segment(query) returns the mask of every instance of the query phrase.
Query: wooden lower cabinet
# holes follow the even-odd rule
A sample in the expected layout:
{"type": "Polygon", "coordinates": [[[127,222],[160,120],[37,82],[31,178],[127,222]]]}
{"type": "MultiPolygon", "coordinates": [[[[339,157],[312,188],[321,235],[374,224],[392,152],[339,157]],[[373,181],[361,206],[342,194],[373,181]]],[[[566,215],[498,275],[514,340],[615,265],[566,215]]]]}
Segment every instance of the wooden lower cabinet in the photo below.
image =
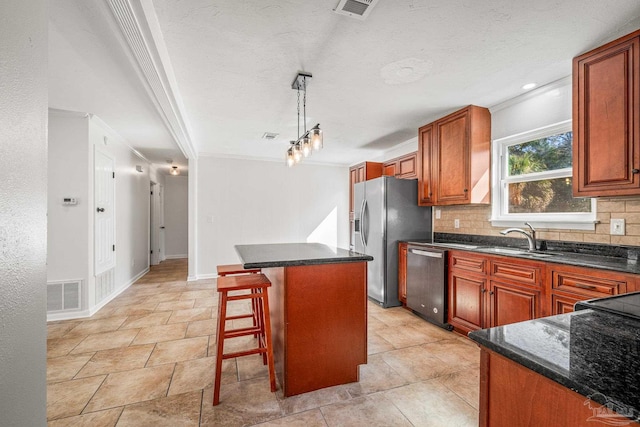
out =
{"type": "Polygon", "coordinates": [[[583,299],[585,298],[577,295],[569,295],[561,293],[556,292],[552,292],[551,297],[551,313],[552,315],[569,313],[574,311],[574,306],[577,302],[585,300],[583,299]]]}
{"type": "Polygon", "coordinates": [[[474,330],[502,325],[541,317],[548,311],[544,309],[545,294],[542,284],[544,264],[511,258],[484,256],[475,253],[451,251],[449,261],[449,322],[457,331],[465,334],[474,330]]]}
{"type": "Polygon", "coordinates": [[[509,284],[491,281],[488,295],[490,306],[488,322],[485,322],[486,327],[495,327],[541,317],[542,291],[540,288],[522,287],[509,284]]]}
{"type": "MultiPolygon", "coordinates": [[[[590,402],[588,398],[573,391],[519,364],[482,347],[481,354],[480,379],[480,427],[534,427],[543,426],[566,427],[593,427],[607,424],[593,419],[595,407],[602,406],[594,402],[590,402]]],[[[639,424],[623,418],[616,418],[620,425],[631,427],[640,427],[639,424]]]]}
{"type": "Polygon", "coordinates": [[[407,248],[408,244],[405,242],[400,242],[398,250],[398,297],[403,306],[406,306],[407,285],[407,248]]]}
{"type": "Polygon", "coordinates": [[[499,326],[546,316],[573,312],[576,302],[597,298],[601,298],[631,292],[640,291],[640,276],[604,270],[499,256],[485,255],[474,252],[453,250],[449,252],[448,291],[448,320],[457,332],[466,334],[471,331],[484,328],[499,326]]]}
{"type": "Polygon", "coordinates": [[[590,299],[607,297],[625,293],[634,288],[627,283],[633,283],[636,279],[632,276],[619,273],[588,268],[555,264],[548,264],[548,271],[551,293],[551,314],[560,314],[573,311],[573,305],[580,301],[590,299]]]}
{"type": "Polygon", "coordinates": [[[449,322],[458,332],[467,333],[474,330],[483,328],[484,323],[485,309],[484,296],[487,286],[487,278],[459,271],[450,271],[449,276],[449,287],[448,291],[449,295],[449,322]]]}

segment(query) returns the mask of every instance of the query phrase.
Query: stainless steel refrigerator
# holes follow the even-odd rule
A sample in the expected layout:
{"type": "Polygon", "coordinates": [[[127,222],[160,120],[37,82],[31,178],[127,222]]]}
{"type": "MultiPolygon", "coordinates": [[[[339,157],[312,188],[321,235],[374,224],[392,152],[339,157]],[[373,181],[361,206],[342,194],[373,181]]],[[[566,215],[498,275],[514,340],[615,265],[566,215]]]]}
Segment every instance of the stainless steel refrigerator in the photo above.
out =
{"type": "Polygon", "coordinates": [[[407,180],[385,176],[354,185],[354,220],[352,224],[352,245],[355,251],[370,255],[375,259],[368,263],[368,297],[385,308],[401,305],[398,296],[398,242],[403,241],[432,239],[432,220],[430,207],[419,207],[417,203],[418,195],[417,180],[407,180]]]}

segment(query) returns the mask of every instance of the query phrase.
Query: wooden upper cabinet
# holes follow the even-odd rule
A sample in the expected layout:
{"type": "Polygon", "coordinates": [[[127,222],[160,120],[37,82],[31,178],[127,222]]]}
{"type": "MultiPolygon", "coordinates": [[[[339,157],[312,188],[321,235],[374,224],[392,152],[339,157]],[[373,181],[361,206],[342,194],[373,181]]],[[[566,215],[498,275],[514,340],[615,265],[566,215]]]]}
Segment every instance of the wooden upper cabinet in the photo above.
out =
{"type": "Polygon", "coordinates": [[[419,205],[439,205],[484,204],[490,203],[490,167],[491,119],[489,110],[483,107],[469,106],[419,129],[419,148],[418,152],[419,166],[419,205]]]}
{"type": "Polygon", "coordinates": [[[640,30],[573,59],[573,194],[577,197],[640,195],[640,110],[640,30]]]}
{"type": "Polygon", "coordinates": [[[419,128],[418,134],[419,139],[418,158],[419,162],[418,171],[418,204],[422,206],[430,206],[435,204],[434,183],[436,176],[432,171],[433,159],[435,156],[436,145],[434,144],[433,131],[433,123],[419,128]]]}
{"type": "Polygon", "coordinates": [[[396,176],[396,163],[394,162],[391,163],[387,162],[383,164],[383,175],[386,176],[396,176]]]}
{"type": "Polygon", "coordinates": [[[393,176],[400,179],[417,179],[417,152],[413,152],[400,157],[395,158],[388,161],[383,164],[383,175],[388,176],[393,176]]]}
{"type": "Polygon", "coordinates": [[[361,182],[382,176],[383,164],[376,162],[364,162],[350,167],[349,171],[350,185],[349,207],[350,217],[354,210],[353,202],[354,204],[354,196],[353,192],[355,184],[361,182]]]}

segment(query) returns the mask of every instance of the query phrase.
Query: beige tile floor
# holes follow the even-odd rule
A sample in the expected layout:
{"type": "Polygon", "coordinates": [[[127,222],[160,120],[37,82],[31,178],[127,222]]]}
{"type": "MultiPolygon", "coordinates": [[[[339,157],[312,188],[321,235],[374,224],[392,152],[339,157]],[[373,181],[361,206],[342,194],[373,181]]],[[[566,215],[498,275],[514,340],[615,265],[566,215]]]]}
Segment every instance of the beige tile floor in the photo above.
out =
{"type": "MultiPolygon", "coordinates": [[[[186,260],[167,260],[159,265],[89,319],[52,322],[48,324],[47,405],[48,426],[69,426],[253,426],[478,426],[479,349],[467,339],[433,326],[401,308],[382,309],[370,302],[368,321],[368,364],[360,367],[360,381],[287,398],[279,392],[270,393],[266,368],[258,355],[224,361],[220,406],[211,406],[215,356],[215,330],[218,300],[214,279],[186,283],[186,260]]],[[[252,338],[245,337],[227,341],[232,347],[246,346],[252,338]]],[[[232,307],[240,312],[243,307],[232,307]]]]}

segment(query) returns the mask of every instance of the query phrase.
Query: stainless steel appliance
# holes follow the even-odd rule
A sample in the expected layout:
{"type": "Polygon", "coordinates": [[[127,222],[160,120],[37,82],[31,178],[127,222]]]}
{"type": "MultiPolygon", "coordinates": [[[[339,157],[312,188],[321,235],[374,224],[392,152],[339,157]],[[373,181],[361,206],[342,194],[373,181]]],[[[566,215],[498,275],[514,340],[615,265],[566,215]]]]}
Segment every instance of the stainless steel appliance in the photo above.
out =
{"type": "Polygon", "coordinates": [[[437,325],[447,329],[453,329],[447,322],[447,288],[446,281],[447,253],[446,249],[413,245],[409,244],[407,248],[407,287],[406,302],[408,307],[421,317],[437,325]]]}
{"type": "Polygon", "coordinates": [[[368,297],[385,308],[401,305],[398,296],[398,242],[412,240],[432,240],[432,227],[431,208],[417,206],[417,180],[405,180],[384,176],[376,179],[354,184],[354,197],[355,219],[353,223],[352,246],[356,251],[373,256],[374,260],[368,263],[368,297]]]}

